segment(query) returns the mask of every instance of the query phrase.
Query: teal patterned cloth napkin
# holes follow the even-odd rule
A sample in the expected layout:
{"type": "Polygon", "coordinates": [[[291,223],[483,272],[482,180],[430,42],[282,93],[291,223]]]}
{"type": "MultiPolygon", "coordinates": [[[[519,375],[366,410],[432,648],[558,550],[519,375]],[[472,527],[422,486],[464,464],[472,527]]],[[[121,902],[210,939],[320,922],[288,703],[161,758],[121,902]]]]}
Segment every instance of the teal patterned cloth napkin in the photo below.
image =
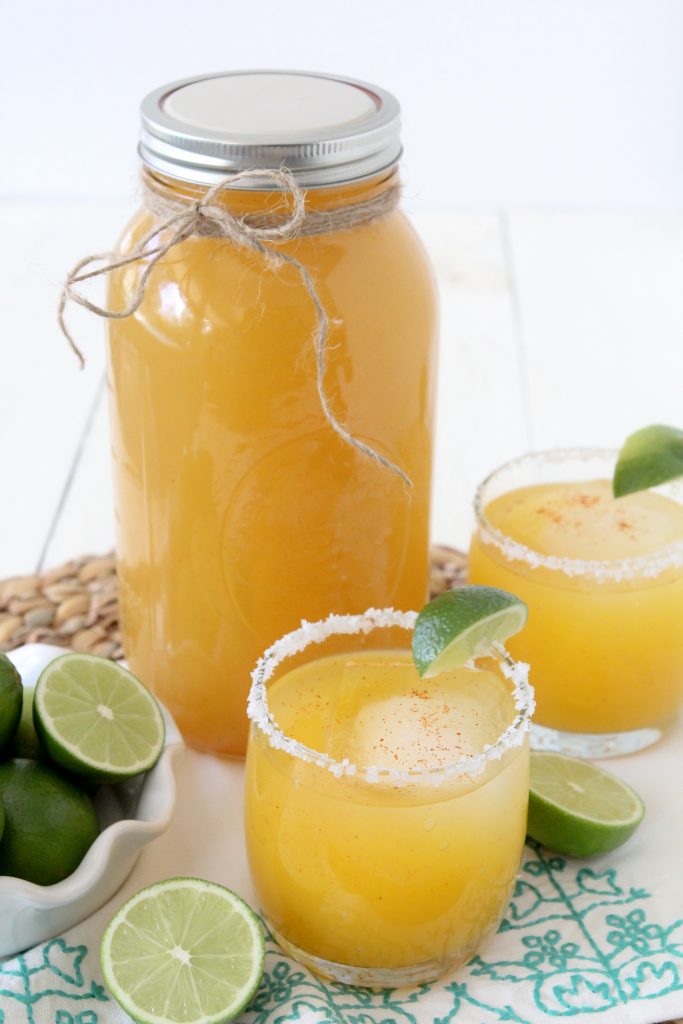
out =
{"type": "MultiPolygon", "coordinates": [[[[683,725],[678,725],[657,748],[610,764],[610,768],[639,790],[648,808],[645,822],[624,848],[586,863],[569,860],[532,845],[527,848],[513,897],[500,930],[471,963],[437,982],[412,989],[374,991],[321,982],[269,942],[264,980],[250,1008],[240,1017],[240,1024],[472,1024],[550,1024],[564,1018],[576,1024],[660,1024],[683,1014],[683,725]]],[[[99,944],[106,923],[123,900],[145,884],[173,875],[196,875],[226,884],[253,902],[242,841],[242,766],[187,751],[177,765],[178,799],[171,829],[146,850],[128,882],[113,900],[83,924],[27,953],[0,965],[0,1024],[128,1024],[129,1019],[107,995],[99,967],[99,944]]]]}

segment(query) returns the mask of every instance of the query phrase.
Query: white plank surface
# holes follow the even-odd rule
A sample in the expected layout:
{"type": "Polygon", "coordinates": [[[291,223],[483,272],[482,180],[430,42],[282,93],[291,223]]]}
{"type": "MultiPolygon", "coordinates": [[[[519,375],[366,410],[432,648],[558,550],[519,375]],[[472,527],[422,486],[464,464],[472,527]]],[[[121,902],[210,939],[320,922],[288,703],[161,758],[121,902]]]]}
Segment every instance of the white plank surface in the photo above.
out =
{"type": "Polygon", "coordinates": [[[6,203],[0,204],[0,221],[3,237],[0,265],[0,301],[3,311],[0,374],[0,464],[4,483],[0,535],[0,575],[5,576],[30,571],[36,567],[54,518],[102,372],[104,354],[97,342],[99,327],[76,318],[89,351],[88,365],[82,373],[58,330],[55,315],[59,286],[69,265],[92,246],[112,237],[115,225],[121,223],[121,205],[99,204],[6,203]]]}
{"type": "Polygon", "coordinates": [[[74,471],[65,488],[62,505],[45,548],[43,562],[48,567],[65,561],[78,554],[102,554],[114,546],[114,517],[112,475],[108,413],[103,377],[97,392],[93,412],[83,436],[78,460],[74,463],[74,471]]]}
{"type": "Polygon", "coordinates": [[[529,375],[530,411],[534,445],[539,448],[578,444],[618,446],[629,432],[654,421],[683,426],[683,213],[536,212],[510,214],[507,218],[514,277],[518,293],[521,325],[529,375]]]}
{"type": "MultiPolygon", "coordinates": [[[[433,538],[462,546],[467,544],[471,497],[477,482],[494,466],[528,448],[567,444],[618,444],[628,431],[650,421],[683,423],[683,213],[611,213],[609,212],[420,213],[415,220],[434,262],[441,295],[441,348],[433,538]]],[[[33,569],[43,552],[47,566],[81,552],[107,550],[114,541],[107,415],[102,391],[102,326],[80,310],[71,319],[89,354],[88,368],[81,375],[58,333],[53,318],[58,284],[70,263],[89,248],[100,248],[114,238],[128,212],[124,204],[76,203],[64,205],[24,203],[0,207],[8,241],[0,289],[5,312],[0,409],[0,440],[3,476],[14,484],[5,494],[0,535],[0,578],[33,569]]]]}
{"type": "Polygon", "coordinates": [[[448,213],[414,218],[433,262],[439,286],[441,309],[440,353],[432,530],[433,539],[461,547],[467,546],[471,524],[471,500],[477,485],[492,468],[529,447],[524,386],[526,372],[500,218],[497,214],[448,213]]]}

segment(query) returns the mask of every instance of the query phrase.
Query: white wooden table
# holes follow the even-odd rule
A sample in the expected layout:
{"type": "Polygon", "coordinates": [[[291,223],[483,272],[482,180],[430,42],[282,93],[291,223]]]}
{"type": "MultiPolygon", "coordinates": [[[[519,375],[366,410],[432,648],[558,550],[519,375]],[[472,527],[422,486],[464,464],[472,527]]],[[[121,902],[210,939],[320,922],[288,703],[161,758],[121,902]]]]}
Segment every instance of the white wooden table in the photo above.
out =
{"type": "MultiPolygon", "coordinates": [[[[467,542],[470,503],[475,484],[500,462],[531,448],[578,444],[618,445],[628,432],[651,421],[683,425],[683,212],[519,211],[468,212],[436,211],[413,216],[436,265],[442,304],[441,358],[433,539],[462,546],[467,542]]],[[[0,459],[2,490],[0,521],[0,578],[34,571],[80,553],[106,551],[114,541],[104,377],[103,328],[95,318],[75,309],[68,314],[89,360],[82,373],[56,326],[55,309],[59,286],[66,270],[83,254],[108,248],[132,210],[131,204],[92,202],[0,202],[2,334],[0,344],[0,459]]]]}

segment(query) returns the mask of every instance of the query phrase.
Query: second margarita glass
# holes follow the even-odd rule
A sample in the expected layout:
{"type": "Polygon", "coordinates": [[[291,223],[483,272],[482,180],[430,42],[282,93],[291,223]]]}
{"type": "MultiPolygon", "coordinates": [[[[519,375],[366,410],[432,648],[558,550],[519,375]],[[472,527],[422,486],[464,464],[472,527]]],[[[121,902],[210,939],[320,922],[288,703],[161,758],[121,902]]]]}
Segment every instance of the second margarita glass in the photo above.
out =
{"type": "Polygon", "coordinates": [[[508,642],[512,654],[533,664],[537,705],[531,745],[584,757],[603,757],[631,753],[657,741],[683,702],[683,646],[680,641],[683,618],[683,481],[676,481],[659,488],[614,499],[611,482],[618,453],[604,450],[562,450],[524,456],[499,468],[480,486],[475,499],[476,524],[470,552],[469,581],[513,591],[528,605],[529,617],[525,631],[508,642]]]}

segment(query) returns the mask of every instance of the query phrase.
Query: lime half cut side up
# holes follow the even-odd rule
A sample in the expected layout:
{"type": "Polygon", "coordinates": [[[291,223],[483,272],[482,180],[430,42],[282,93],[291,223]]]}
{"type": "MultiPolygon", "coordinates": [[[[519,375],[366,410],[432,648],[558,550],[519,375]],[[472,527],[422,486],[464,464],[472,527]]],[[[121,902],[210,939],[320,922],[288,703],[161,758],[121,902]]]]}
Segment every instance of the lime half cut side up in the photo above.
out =
{"type": "Polygon", "coordinates": [[[64,769],[82,777],[103,782],[113,782],[148,771],[157,761],[163,748],[165,732],[163,718],[158,704],[152,695],[136,677],[116,663],[93,655],[70,653],[56,659],[43,670],[36,685],[34,700],[34,721],[38,735],[50,757],[64,769]]]}
{"type": "Polygon", "coordinates": [[[570,856],[582,858],[608,852],[621,845],[632,835],[644,816],[644,804],[634,790],[612,774],[588,762],[556,753],[532,752],[531,759],[528,835],[552,850],[570,856]]]}
{"type": "Polygon", "coordinates": [[[252,999],[262,977],[265,954],[264,933],[259,919],[244,901],[231,891],[217,884],[195,878],[176,878],[157,883],[140,891],[121,907],[105,931],[101,952],[104,979],[116,1001],[139,1024],[223,1024],[234,1019],[252,999]]]}
{"type": "Polygon", "coordinates": [[[496,644],[501,644],[524,627],[527,617],[527,608],[523,601],[506,591],[490,587],[472,585],[456,589],[436,597],[419,613],[414,629],[412,646],[414,662],[421,677],[432,677],[443,671],[455,668],[478,656],[490,653],[496,644]]]}
{"type": "Polygon", "coordinates": [[[617,498],[663,484],[676,478],[683,476],[683,431],[673,427],[662,425],[651,425],[635,432],[628,437],[620,450],[613,478],[613,495],[617,498]]]}

